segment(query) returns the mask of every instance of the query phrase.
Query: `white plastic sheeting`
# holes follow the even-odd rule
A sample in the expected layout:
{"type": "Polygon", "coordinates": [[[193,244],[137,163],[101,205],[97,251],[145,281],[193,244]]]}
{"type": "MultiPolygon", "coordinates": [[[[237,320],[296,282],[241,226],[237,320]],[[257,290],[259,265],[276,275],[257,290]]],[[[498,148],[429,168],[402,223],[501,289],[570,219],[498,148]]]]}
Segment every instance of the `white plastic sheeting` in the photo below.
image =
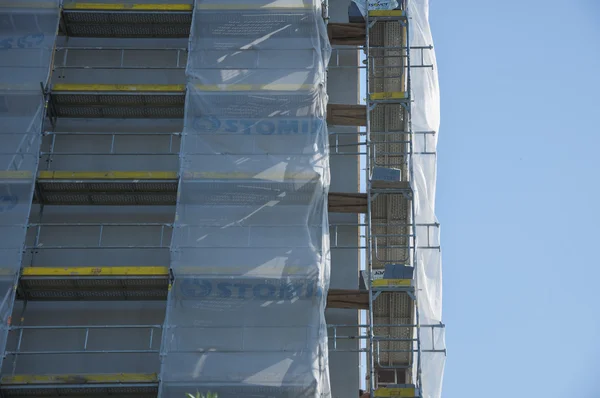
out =
{"type": "Polygon", "coordinates": [[[195,6],[189,45],[184,131],[182,138],[179,194],[171,250],[171,267],[174,280],[169,296],[163,337],[160,396],[165,397],[182,397],[184,392],[217,392],[220,398],[247,397],[330,397],[326,326],[324,317],[330,270],[327,201],[329,182],[329,162],[325,111],[326,107],[325,70],[330,51],[319,0],[252,0],[246,1],[198,0],[195,6]]]}
{"type": "Polygon", "coordinates": [[[0,347],[4,349],[15,296],[15,287],[19,273],[28,219],[30,212],[38,161],[44,112],[44,98],[42,88],[46,83],[49,75],[59,18],[59,0],[12,1],[0,0],[0,297],[0,347]]]}
{"type": "MultiPolygon", "coordinates": [[[[422,225],[417,228],[417,256],[418,272],[417,276],[420,323],[424,325],[433,325],[440,324],[442,320],[442,279],[441,256],[439,249],[439,227],[427,227],[422,224],[437,224],[435,213],[436,157],[430,153],[436,151],[438,131],[440,124],[440,102],[436,58],[433,50],[423,51],[423,63],[434,68],[412,68],[411,73],[412,108],[411,113],[412,129],[415,133],[413,162],[414,178],[413,184],[416,208],[416,223],[422,225]],[[435,134],[418,134],[425,132],[435,132],[435,134]]],[[[445,352],[426,352],[430,350],[445,350],[444,328],[421,328],[421,347],[423,351],[421,365],[423,398],[440,398],[445,362],[445,352]]],[[[409,18],[410,40],[410,47],[429,46],[433,44],[429,21],[429,0],[409,0],[407,10],[409,18]]],[[[411,58],[420,59],[422,53],[418,50],[411,50],[411,58]]]]}

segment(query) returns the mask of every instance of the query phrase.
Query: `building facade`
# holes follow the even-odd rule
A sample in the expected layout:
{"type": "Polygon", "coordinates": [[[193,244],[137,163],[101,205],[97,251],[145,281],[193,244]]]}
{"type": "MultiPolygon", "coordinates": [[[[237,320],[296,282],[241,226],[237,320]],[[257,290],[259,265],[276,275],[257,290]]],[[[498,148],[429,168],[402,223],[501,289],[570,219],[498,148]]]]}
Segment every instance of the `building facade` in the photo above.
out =
{"type": "Polygon", "coordinates": [[[0,134],[2,145],[0,220],[2,239],[2,343],[6,342],[0,391],[5,396],[182,396],[187,392],[217,391],[222,396],[353,396],[364,385],[376,396],[440,397],[445,350],[441,320],[441,282],[438,225],[434,215],[437,78],[424,1],[363,15],[366,21],[348,21],[349,0],[309,1],[87,2],[48,0],[12,2],[0,0],[1,77],[0,134]]]}

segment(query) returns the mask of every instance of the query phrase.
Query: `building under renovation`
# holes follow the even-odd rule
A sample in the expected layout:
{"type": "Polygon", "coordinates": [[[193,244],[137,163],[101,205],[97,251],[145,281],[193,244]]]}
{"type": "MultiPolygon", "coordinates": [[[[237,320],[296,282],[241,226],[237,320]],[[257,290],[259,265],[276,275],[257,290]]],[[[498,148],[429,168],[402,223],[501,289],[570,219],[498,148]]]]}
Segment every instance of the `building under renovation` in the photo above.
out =
{"type": "Polygon", "coordinates": [[[170,397],[214,393],[220,397],[355,398],[361,388],[374,397],[440,398],[446,351],[441,311],[441,267],[439,228],[435,215],[436,148],[440,108],[436,66],[428,20],[428,0],[177,0],[0,0],[0,295],[1,397],[170,397]]]}

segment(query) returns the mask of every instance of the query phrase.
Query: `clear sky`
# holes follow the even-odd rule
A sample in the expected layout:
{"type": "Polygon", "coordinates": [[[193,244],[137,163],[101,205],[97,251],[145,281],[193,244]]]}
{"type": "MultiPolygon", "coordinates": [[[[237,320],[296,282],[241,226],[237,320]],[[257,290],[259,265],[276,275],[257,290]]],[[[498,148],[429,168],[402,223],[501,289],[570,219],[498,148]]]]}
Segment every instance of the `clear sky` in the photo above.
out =
{"type": "Polygon", "coordinates": [[[600,398],[600,278],[599,243],[600,152],[600,0],[458,0],[431,0],[431,22],[439,65],[442,112],[438,151],[437,213],[442,225],[444,281],[444,320],[446,324],[448,353],[443,398],[569,397],[600,398]]]}

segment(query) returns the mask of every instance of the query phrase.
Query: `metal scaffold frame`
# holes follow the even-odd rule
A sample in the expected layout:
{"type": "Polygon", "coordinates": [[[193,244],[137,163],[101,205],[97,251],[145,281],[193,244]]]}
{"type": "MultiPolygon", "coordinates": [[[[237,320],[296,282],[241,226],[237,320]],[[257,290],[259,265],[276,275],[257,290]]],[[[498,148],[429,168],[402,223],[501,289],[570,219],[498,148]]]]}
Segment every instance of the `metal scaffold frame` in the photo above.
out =
{"type": "MultiPolygon", "coordinates": [[[[424,51],[433,49],[429,46],[411,47],[410,19],[404,0],[397,10],[370,10],[366,11],[365,78],[367,111],[365,132],[367,201],[366,226],[366,283],[369,294],[369,309],[367,317],[367,351],[368,387],[374,396],[407,396],[421,398],[423,393],[421,336],[425,328],[431,329],[432,337],[436,329],[444,325],[421,325],[417,289],[419,288],[417,250],[440,249],[429,238],[430,228],[439,228],[437,223],[423,224],[416,221],[413,156],[418,155],[436,155],[427,146],[427,138],[436,132],[413,132],[411,120],[412,96],[411,69],[434,67],[425,63],[424,51]],[[406,343],[403,351],[408,354],[403,359],[392,361],[392,355],[387,356],[387,364],[381,364],[380,345],[383,340],[391,345],[406,343]],[[398,317],[398,329],[404,329],[402,335],[407,337],[398,339],[392,331],[380,323],[382,318],[392,317],[395,310],[398,317]],[[396,267],[411,271],[397,281],[390,275],[396,267]],[[426,228],[428,240],[422,243],[417,243],[418,228],[426,228]],[[414,152],[414,137],[422,138],[425,143],[424,150],[414,152]],[[420,53],[419,62],[412,66],[410,54],[414,51],[420,53]],[[386,227],[377,226],[383,215],[388,220],[386,227]],[[410,319],[409,324],[403,325],[401,319],[410,319]]],[[[426,352],[446,352],[436,346],[426,352]]]]}
{"type": "MultiPolygon", "coordinates": [[[[392,191],[386,192],[376,188],[373,179],[373,172],[375,167],[377,149],[372,140],[372,113],[378,105],[385,103],[399,103],[404,111],[404,127],[400,134],[408,133],[410,137],[410,125],[408,120],[410,116],[410,107],[405,105],[410,99],[409,95],[410,91],[409,87],[403,87],[403,81],[397,86],[392,88],[386,87],[385,76],[387,71],[383,70],[384,82],[381,91],[377,92],[372,80],[377,75],[375,61],[371,48],[371,31],[377,22],[375,12],[368,10],[365,16],[366,24],[366,44],[365,49],[366,63],[365,84],[367,95],[366,137],[365,137],[367,152],[366,158],[367,210],[366,218],[367,222],[366,234],[367,246],[367,262],[366,266],[367,276],[367,288],[369,292],[369,309],[367,322],[371,327],[367,329],[368,343],[367,362],[369,389],[376,397],[379,388],[376,355],[375,314],[375,300],[380,294],[374,284],[374,263],[377,259],[378,248],[377,235],[373,229],[373,200],[379,195],[402,195],[411,202],[411,211],[413,215],[410,187],[406,185],[399,189],[390,184],[392,191]],[[382,91],[390,88],[390,92],[382,91]]],[[[407,19],[404,11],[391,11],[386,13],[380,12],[382,16],[387,15],[386,20],[401,24],[407,33],[407,19]]],[[[409,344],[412,347],[416,339],[417,349],[417,364],[420,360],[419,327],[419,322],[417,317],[416,322],[417,333],[410,332],[409,344]]],[[[410,51],[406,49],[406,57],[400,61],[400,76],[404,76],[404,62],[406,62],[406,72],[410,74],[410,51]]],[[[411,149],[411,138],[403,140],[408,146],[406,153],[409,157],[408,165],[409,177],[412,169],[410,161],[411,149]]],[[[416,388],[417,392],[420,385],[420,379],[417,372],[416,388]]],[[[387,52],[385,47],[381,49],[385,57],[387,52]]],[[[414,260],[414,251],[408,250],[413,255],[408,255],[414,260]]],[[[400,262],[406,262],[406,258],[396,260],[400,262]]],[[[414,352],[411,348],[409,355],[413,356],[414,352]]],[[[406,242],[412,241],[410,235],[406,242]]],[[[412,366],[411,362],[404,366],[412,366]]],[[[411,298],[414,302],[414,294],[411,298]]],[[[397,117],[401,117],[398,113],[397,117]]],[[[396,290],[404,290],[400,288],[396,290]]]]}

